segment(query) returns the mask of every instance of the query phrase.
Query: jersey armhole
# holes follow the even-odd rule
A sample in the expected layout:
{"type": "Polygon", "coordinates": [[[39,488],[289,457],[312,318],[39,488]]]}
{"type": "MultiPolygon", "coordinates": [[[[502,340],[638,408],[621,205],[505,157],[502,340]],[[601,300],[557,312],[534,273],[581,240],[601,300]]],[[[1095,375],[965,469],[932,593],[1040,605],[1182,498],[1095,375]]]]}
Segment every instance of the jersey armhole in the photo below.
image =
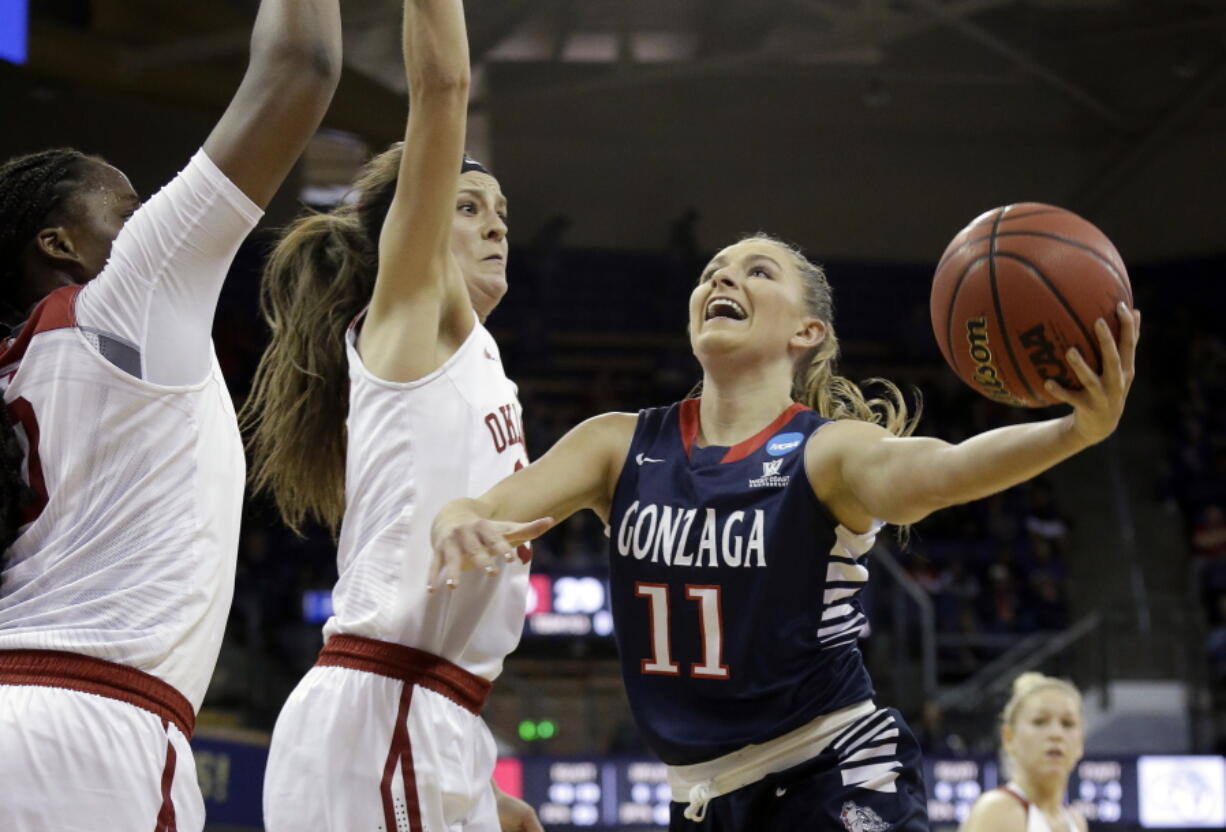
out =
{"type": "Polygon", "coordinates": [[[1011,789],[1004,786],[1001,786],[996,789],[1002,792],[1017,800],[1026,812],[1029,813],[1029,802],[1024,798],[1011,789]]]}
{"type": "MultiPolygon", "coordinates": [[[[673,408],[646,408],[639,410],[634,431],[631,437],[622,466],[622,472],[618,479],[610,499],[610,519],[613,513],[613,507],[617,504],[629,471],[633,470],[637,473],[639,466],[635,462],[635,450],[642,436],[647,432],[655,414],[663,412],[663,419],[653,421],[666,422],[668,415],[673,408]]],[[[609,522],[605,526],[606,536],[610,534],[609,522]]]]}

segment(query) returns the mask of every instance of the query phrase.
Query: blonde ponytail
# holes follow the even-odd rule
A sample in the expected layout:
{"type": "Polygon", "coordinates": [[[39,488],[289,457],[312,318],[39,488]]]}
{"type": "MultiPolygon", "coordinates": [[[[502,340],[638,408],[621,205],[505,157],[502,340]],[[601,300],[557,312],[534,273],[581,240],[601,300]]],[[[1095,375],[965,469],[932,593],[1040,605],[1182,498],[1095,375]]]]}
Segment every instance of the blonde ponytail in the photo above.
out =
{"type": "Polygon", "coordinates": [[[797,247],[764,233],[758,233],[738,241],[761,240],[782,247],[793,257],[801,276],[808,312],[825,324],[826,332],[823,342],[799,361],[793,381],[792,397],[830,419],[855,419],[880,425],[896,436],[909,436],[917,426],[922,408],[922,401],[917,390],[912,392],[916,402],[915,414],[910,414],[903,394],[895,383],[881,378],[868,379],[865,383],[883,388],[882,395],[869,399],[860,386],[837,373],[839,344],[833,323],[833,304],[832,291],[823,269],[808,259],[797,247]]]}

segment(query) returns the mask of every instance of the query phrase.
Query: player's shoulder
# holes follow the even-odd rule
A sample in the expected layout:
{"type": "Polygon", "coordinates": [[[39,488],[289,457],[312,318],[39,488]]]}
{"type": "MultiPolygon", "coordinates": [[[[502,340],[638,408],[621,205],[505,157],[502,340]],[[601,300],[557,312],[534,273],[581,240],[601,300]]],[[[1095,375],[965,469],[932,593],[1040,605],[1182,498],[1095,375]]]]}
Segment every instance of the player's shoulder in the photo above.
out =
{"type": "Polygon", "coordinates": [[[1003,789],[998,788],[987,791],[976,800],[960,832],[1025,832],[1027,824],[1027,809],[1023,802],[1014,794],[1003,789]]]}
{"type": "Polygon", "coordinates": [[[825,420],[815,426],[806,443],[805,452],[807,466],[812,470],[827,470],[830,464],[856,449],[893,437],[893,434],[880,425],[857,419],[843,419],[825,420]]]}
{"type": "Polygon", "coordinates": [[[624,412],[607,412],[589,418],[576,427],[575,431],[579,432],[595,441],[623,441],[628,442],[633,435],[639,420],[639,414],[624,412]]]}

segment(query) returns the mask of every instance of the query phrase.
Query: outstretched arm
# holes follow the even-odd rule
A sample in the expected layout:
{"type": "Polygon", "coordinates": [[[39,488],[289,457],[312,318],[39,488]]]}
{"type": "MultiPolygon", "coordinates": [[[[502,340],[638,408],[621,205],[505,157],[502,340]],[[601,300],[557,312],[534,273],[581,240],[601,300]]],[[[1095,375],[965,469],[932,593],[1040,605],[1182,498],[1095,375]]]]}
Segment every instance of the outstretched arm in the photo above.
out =
{"type": "Polygon", "coordinates": [[[441,365],[471,331],[473,315],[458,267],[450,251],[450,233],[456,210],[455,202],[465,138],[470,75],[467,39],[462,0],[406,0],[403,33],[406,73],[411,105],[397,184],[379,243],[379,268],[371,303],[358,345],[366,366],[379,377],[392,381],[408,381],[422,377],[441,365]]]}
{"type": "Polygon", "coordinates": [[[456,587],[462,570],[478,567],[493,573],[500,557],[511,560],[515,547],[540,535],[575,512],[588,507],[607,520],[614,489],[631,442],[637,418],[634,414],[611,413],[591,418],[571,430],[537,461],[503,480],[479,498],[454,500],[442,508],[432,524],[432,538],[435,554],[429,577],[432,586],[456,587]]]}
{"type": "Polygon", "coordinates": [[[205,143],[204,150],[221,171],[261,208],[267,205],[292,168],[325,114],[341,74],[341,26],[338,0],[262,0],[253,30],[248,68],[236,94],[205,143]]]}
{"type": "Polygon", "coordinates": [[[818,496],[843,524],[855,529],[865,529],[873,518],[896,524],[914,523],[935,510],[988,496],[1029,479],[1112,434],[1118,424],[1135,372],[1135,354],[1140,325],[1140,312],[1120,306],[1118,313],[1122,325],[1119,348],[1101,319],[1095,326],[1103,359],[1103,374],[1095,375],[1078,352],[1070,351],[1069,361],[1083,387],[1080,391],[1067,390],[1049,380],[1045,389],[1074,408],[1071,414],[1047,421],[1003,427],[982,433],[955,445],[934,438],[897,438],[875,425],[847,420],[829,425],[814,435],[806,448],[806,470],[818,496]]]}

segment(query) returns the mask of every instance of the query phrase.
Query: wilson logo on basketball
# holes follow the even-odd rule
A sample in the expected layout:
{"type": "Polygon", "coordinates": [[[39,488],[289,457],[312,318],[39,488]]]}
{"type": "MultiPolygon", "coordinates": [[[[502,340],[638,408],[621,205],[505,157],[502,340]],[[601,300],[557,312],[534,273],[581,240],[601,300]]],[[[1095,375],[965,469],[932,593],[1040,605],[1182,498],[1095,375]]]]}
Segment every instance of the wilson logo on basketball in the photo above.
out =
{"type": "Polygon", "coordinates": [[[1042,380],[1052,379],[1065,387],[1076,387],[1077,385],[1069,374],[1066,365],[1059,358],[1055,344],[1047,337],[1045,324],[1039,324],[1019,334],[1019,340],[1022,347],[1027,350],[1028,359],[1042,380]]]}
{"type": "Polygon", "coordinates": [[[969,354],[976,367],[971,378],[989,397],[1007,404],[1014,404],[1018,402],[1002,382],[991,351],[984,317],[968,319],[966,323],[969,354]]]}

